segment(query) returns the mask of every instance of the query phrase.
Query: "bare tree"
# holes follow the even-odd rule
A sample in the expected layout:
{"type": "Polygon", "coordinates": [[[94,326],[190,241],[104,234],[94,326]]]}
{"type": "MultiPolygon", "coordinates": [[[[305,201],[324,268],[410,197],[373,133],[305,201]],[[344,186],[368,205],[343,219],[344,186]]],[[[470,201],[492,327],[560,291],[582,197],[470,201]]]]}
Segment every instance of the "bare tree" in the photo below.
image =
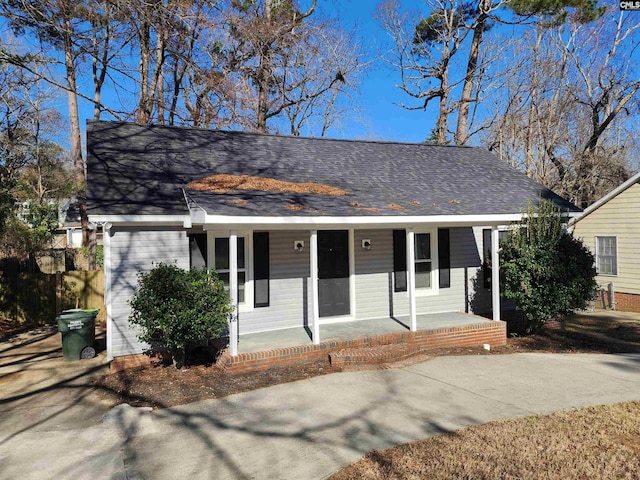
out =
{"type": "Polygon", "coordinates": [[[455,111],[454,90],[464,79],[453,78],[453,61],[465,40],[473,30],[473,19],[470,19],[470,10],[467,4],[459,0],[425,0],[430,15],[416,23],[415,18],[421,17],[417,12],[401,12],[398,0],[388,0],[379,5],[376,16],[392,40],[392,50],[385,58],[400,73],[400,83],[397,87],[417,101],[414,105],[400,104],[404,108],[410,110],[426,109],[432,101],[438,101],[438,110],[435,129],[435,139],[437,143],[443,144],[447,142],[449,115],[455,111]]]}
{"type": "Polygon", "coordinates": [[[597,22],[587,24],[577,21],[547,26],[537,25],[515,46],[516,57],[522,59],[510,71],[509,81],[496,95],[499,105],[491,125],[491,138],[486,139],[491,148],[522,167],[525,172],[576,203],[586,206],[626,179],[629,174],[629,159],[637,147],[632,135],[624,134],[628,129],[626,118],[638,109],[639,74],[632,57],[640,44],[639,27],[618,11],[610,10],[597,22]]]}
{"type": "MultiPolygon", "coordinates": [[[[89,228],[86,201],[84,164],[82,153],[77,84],[78,75],[77,64],[81,53],[78,44],[78,39],[86,36],[78,28],[78,20],[84,13],[84,5],[72,0],[40,0],[34,1],[14,0],[3,4],[1,12],[17,33],[28,32],[41,42],[41,53],[46,51],[46,46],[52,47],[59,51],[62,58],[63,76],[63,86],[67,94],[70,132],[71,154],[77,188],[76,195],[79,201],[81,221],[83,232],[83,245],[89,245],[89,228]]],[[[25,68],[34,55],[30,55],[17,62],[25,68]]],[[[14,61],[19,57],[13,55],[14,61]]],[[[52,78],[56,74],[51,73],[52,78]]]]}
{"type": "MultiPolygon", "coordinates": [[[[315,116],[320,104],[327,101],[334,95],[342,95],[345,89],[357,83],[353,77],[359,70],[358,46],[345,37],[337,38],[339,27],[330,27],[324,20],[311,18],[316,6],[316,0],[312,0],[306,10],[300,10],[295,2],[288,0],[252,0],[239,5],[232,2],[231,8],[225,12],[228,36],[225,40],[225,79],[235,79],[238,95],[238,107],[252,109],[251,128],[263,133],[280,117],[302,119],[311,112],[315,116]],[[337,39],[339,43],[332,45],[328,43],[337,39]],[[351,49],[350,55],[344,54],[347,48],[351,49]],[[322,69],[314,62],[321,62],[322,69]]],[[[293,131],[297,130],[294,119],[293,131]]]]}

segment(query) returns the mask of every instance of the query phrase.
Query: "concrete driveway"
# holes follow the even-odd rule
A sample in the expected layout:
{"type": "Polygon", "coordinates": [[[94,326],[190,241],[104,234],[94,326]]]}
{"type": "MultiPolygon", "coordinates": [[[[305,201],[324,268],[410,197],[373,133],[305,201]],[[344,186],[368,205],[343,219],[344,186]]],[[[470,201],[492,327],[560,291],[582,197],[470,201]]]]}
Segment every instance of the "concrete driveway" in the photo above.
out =
{"type": "Polygon", "coordinates": [[[0,474],[3,479],[182,479],[321,479],[370,451],[496,419],[630,400],[640,400],[640,355],[548,354],[442,357],[400,369],[334,374],[209,401],[163,410],[136,409],[122,405],[109,410],[86,386],[89,379],[104,367],[85,364],[85,375],[69,370],[70,378],[6,390],[11,368],[17,364],[5,361],[15,350],[0,349],[0,474]]]}

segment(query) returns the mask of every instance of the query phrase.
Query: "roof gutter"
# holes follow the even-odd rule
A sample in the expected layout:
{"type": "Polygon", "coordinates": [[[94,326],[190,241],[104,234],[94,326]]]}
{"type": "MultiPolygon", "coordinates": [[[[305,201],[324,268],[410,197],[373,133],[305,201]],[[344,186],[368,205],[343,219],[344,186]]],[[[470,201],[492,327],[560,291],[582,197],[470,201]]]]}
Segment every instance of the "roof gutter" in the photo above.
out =
{"type": "Polygon", "coordinates": [[[203,223],[206,227],[221,225],[227,226],[231,225],[246,226],[259,224],[260,225],[278,227],[287,227],[298,226],[302,227],[317,226],[356,226],[364,228],[374,228],[380,226],[409,225],[423,225],[427,224],[442,226],[493,226],[504,225],[521,220],[522,214],[478,215],[444,215],[422,216],[287,216],[283,217],[273,216],[227,216],[206,214],[203,223]]]}
{"type": "Polygon", "coordinates": [[[110,223],[113,225],[142,225],[177,226],[175,225],[184,226],[191,220],[189,215],[89,215],[89,221],[96,224],[110,223]]]}

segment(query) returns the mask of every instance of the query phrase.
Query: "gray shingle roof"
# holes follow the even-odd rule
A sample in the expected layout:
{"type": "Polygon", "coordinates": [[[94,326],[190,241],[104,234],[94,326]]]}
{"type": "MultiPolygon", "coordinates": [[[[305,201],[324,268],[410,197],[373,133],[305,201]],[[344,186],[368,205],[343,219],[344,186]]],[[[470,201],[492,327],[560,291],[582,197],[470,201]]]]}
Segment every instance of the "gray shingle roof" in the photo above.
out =
{"type": "Polygon", "coordinates": [[[481,148],[289,137],[248,133],[131,124],[114,122],[87,122],[87,198],[90,215],[185,214],[187,210],[182,190],[186,188],[188,199],[214,215],[260,216],[313,215],[328,216],[378,215],[391,216],[416,215],[471,215],[520,213],[530,200],[551,199],[563,210],[578,211],[576,207],[481,148]],[[187,189],[188,182],[214,174],[251,175],[295,182],[314,182],[344,189],[350,194],[342,196],[245,191],[217,194],[187,189]],[[303,210],[291,209],[292,205],[304,205],[303,210]]]}

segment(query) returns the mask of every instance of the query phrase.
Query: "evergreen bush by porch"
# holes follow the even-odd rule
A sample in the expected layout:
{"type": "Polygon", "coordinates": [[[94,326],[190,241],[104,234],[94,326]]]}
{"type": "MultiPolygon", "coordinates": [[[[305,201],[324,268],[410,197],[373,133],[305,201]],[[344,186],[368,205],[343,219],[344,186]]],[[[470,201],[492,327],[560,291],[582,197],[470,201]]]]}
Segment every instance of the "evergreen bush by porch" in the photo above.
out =
{"type": "Polygon", "coordinates": [[[151,344],[151,350],[165,348],[169,350],[176,366],[180,368],[187,361],[188,347],[191,343],[200,342],[205,339],[220,338],[226,330],[232,308],[222,282],[214,271],[203,269],[184,270],[175,266],[161,263],[150,271],[138,274],[138,288],[129,303],[132,309],[129,321],[131,325],[139,327],[138,340],[151,344]]]}
{"type": "Polygon", "coordinates": [[[597,285],[595,279],[594,257],[581,240],[574,238],[572,234],[562,229],[560,211],[548,201],[543,201],[537,210],[530,203],[521,223],[512,226],[505,242],[501,243],[500,261],[501,281],[504,296],[514,302],[516,309],[523,313],[527,333],[534,333],[549,320],[587,306],[588,302],[595,298],[597,285]]]}

